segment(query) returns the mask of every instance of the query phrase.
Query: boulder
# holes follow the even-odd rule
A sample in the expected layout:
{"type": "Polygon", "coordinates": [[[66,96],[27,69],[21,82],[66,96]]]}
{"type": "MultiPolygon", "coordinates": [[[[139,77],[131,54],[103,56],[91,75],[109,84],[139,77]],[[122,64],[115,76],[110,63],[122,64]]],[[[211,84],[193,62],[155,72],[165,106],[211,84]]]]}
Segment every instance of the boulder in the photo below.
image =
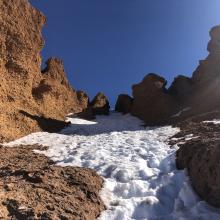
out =
{"type": "Polygon", "coordinates": [[[100,92],[100,93],[97,94],[89,105],[92,109],[94,114],[97,115],[109,115],[109,111],[110,107],[109,102],[107,98],[104,94],[100,92]]]}
{"type": "Polygon", "coordinates": [[[115,111],[124,113],[125,114],[130,113],[132,108],[133,98],[132,98],[128,95],[124,94],[120,94],[118,97],[115,107],[115,111]]]}
{"type": "Polygon", "coordinates": [[[166,87],[165,89],[166,83],[167,83],[165,79],[155,74],[151,73],[144,77],[143,81],[140,83],[132,86],[133,92],[133,98],[134,98],[131,112],[133,115],[138,117],[146,122],[146,124],[151,125],[155,125],[159,124],[164,123],[165,120],[172,115],[175,110],[176,104],[174,100],[167,92],[166,87]]]}
{"type": "Polygon", "coordinates": [[[1,83],[0,88],[0,142],[5,141],[12,140],[28,134],[32,132],[41,131],[42,129],[34,118],[49,118],[57,120],[63,120],[68,112],[78,112],[82,110],[75,91],[70,86],[66,77],[62,61],[56,58],[52,58],[47,61],[45,70],[41,71],[41,53],[44,43],[42,36],[42,29],[46,20],[43,14],[31,6],[28,0],[0,0],[0,55],[0,79],[1,83]],[[27,115],[21,114],[21,110],[31,115],[36,117],[27,117],[27,115]]]}

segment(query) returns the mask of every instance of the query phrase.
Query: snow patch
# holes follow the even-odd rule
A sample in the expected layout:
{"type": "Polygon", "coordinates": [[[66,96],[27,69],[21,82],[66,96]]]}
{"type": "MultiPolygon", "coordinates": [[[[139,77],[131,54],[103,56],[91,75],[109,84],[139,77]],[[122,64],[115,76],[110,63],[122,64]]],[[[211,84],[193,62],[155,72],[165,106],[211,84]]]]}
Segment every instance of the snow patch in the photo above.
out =
{"type": "Polygon", "coordinates": [[[205,123],[211,123],[216,124],[220,124],[220,119],[215,119],[213,120],[208,120],[210,121],[206,120],[208,121],[202,121],[205,123]]]}
{"type": "MultiPolygon", "coordinates": [[[[99,220],[118,220],[141,219],[162,219],[166,220],[179,219],[220,219],[220,211],[209,206],[197,197],[191,187],[185,172],[177,170],[175,163],[175,154],[177,146],[170,147],[166,141],[180,130],[171,126],[161,127],[142,127],[142,121],[129,115],[124,115],[113,113],[109,116],[99,116],[95,122],[88,121],[76,118],[67,118],[71,122],[71,126],[65,129],[59,134],[53,134],[42,132],[32,134],[5,145],[8,146],[13,146],[21,144],[38,144],[50,147],[47,151],[41,152],[55,161],[58,165],[67,166],[75,166],[88,167],[94,169],[104,178],[105,182],[101,195],[108,209],[102,213],[99,220]]],[[[185,137],[191,139],[192,135],[185,137]]]]}

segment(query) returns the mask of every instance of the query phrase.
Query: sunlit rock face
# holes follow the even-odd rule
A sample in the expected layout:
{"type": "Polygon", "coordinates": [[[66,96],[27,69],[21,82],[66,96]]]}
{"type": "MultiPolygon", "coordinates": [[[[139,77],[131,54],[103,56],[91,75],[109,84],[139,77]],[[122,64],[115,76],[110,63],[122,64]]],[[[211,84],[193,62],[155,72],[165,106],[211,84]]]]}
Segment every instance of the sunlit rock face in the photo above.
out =
{"type": "Polygon", "coordinates": [[[108,99],[103,93],[99,92],[93,99],[89,104],[89,106],[92,110],[94,115],[108,115],[109,113],[110,107],[108,99]]]}
{"type": "Polygon", "coordinates": [[[41,73],[41,57],[40,53],[44,45],[44,41],[41,32],[46,20],[43,14],[31,6],[28,0],[1,0],[0,3],[0,82],[0,141],[9,140],[37,131],[42,130],[37,121],[20,113],[20,110],[28,113],[33,116],[41,116],[47,118],[52,118],[62,120],[67,113],[71,112],[80,111],[80,106],[75,92],[68,83],[62,63],[59,59],[53,58],[48,60],[46,69],[41,73]]]}
{"type": "Polygon", "coordinates": [[[77,92],[77,97],[79,101],[80,106],[84,109],[86,109],[88,107],[89,103],[89,98],[85,91],[80,90],[78,91],[77,92]]]}

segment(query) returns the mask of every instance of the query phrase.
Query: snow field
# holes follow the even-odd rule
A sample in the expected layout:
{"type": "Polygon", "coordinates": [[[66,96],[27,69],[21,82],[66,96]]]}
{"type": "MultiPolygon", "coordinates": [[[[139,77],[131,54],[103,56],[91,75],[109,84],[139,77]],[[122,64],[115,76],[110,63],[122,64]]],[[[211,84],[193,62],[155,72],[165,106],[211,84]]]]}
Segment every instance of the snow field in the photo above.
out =
{"type": "Polygon", "coordinates": [[[171,147],[166,143],[169,138],[180,130],[169,126],[163,127],[143,127],[142,122],[138,119],[129,115],[123,115],[112,112],[110,116],[99,116],[95,122],[69,117],[68,120],[71,121],[71,126],[65,129],[59,134],[55,133],[51,134],[44,132],[35,133],[5,145],[12,146],[22,144],[38,144],[50,147],[47,151],[42,152],[36,151],[46,155],[62,166],[75,166],[86,167],[94,169],[104,178],[105,183],[101,193],[101,196],[108,208],[100,217],[99,220],[123,220],[138,219],[142,220],[146,219],[151,220],[161,219],[168,220],[176,219],[180,220],[189,219],[220,219],[220,211],[209,206],[204,202],[199,200],[192,189],[184,171],[177,170],[175,164],[175,158],[176,146],[171,147]]]}

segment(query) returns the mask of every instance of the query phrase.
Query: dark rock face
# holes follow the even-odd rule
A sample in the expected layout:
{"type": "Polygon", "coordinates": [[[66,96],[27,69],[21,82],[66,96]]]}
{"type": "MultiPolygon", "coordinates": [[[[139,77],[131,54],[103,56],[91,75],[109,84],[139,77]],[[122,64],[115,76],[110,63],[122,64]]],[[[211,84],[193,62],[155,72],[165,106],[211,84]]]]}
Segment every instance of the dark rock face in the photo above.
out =
{"type": "Polygon", "coordinates": [[[163,123],[164,120],[172,115],[174,111],[175,107],[175,103],[171,96],[167,94],[167,90],[165,89],[166,83],[167,83],[165,79],[155,74],[148,74],[143,80],[142,82],[132,87],[134,100],[133,101],[131,113],[136,116],[145,121],[148,125],[154,124],[158,124],[163,123]]]}
{"type": "Polygon", "coordinates": [[[78,101],[76,93],[71,87],[68,82],[65,74],[62,61],[56,58],[52,58],[47,61],[47,67],[41,73],[41,58],[40,53],[43,47],[44,43],[41,32],[46,20],[43,14],[31,6],[28,0],[0,0],[0,55],[0,79],[1,83],[0,88],[0,142],[15,139],[33,132],[42,130],[37,121],[20,113],[20,109],[34,116],[63,120],[67,113],[72,112],[78,112],[82,109],[78,101]]]}
{"type": "MultiPolygon", "coordinates": [[[[148,124],[156,125],[161,122],[170,124],[177,121],[182,121],[196,115],[213,111],[220,109],[220,51],[220,26],[217,26],[211,29],[210,34],[211,39],[208,45],[208,50],[210,53],[205,60],[200,61],[200,64],[193,74],[192,78],[186,77],[181,75],[175,78],[169,89],[165,90],[166,83],[165,79],[154,74],[150,74],[145,77],[141,83],[133,86],[133,99],[131,114],[135,115],[143,120],[148,124]],[[187,111],[183,111],[179,116],[174,118],[173,115],[176,115],[179,111],[184,109],[188,109],[187,111]]],[[[117,108],[116,111],[121,110],[117,108]]]]}
{"type": "Polygon", "coordinates": [[[84,168],[74,167],[63,167],[55,166],[55,163],[42,154],[37,154],[33,152],[34,149],[41,150],[47,150],[42,147],[36,146],[19,146],[14,148],[4,147],[0,147],[0,183],[2,190],[0,197],[1,202],[0,207],[0,219],[46,219],[50,220],[57,219],[76,219],[95,220],[105,208],[103,203],[100,198],[99,193],[103,184],[103,179],[96,174],[93,170],[84,168]]]}
{"type": "Polygon", "coordinates": [[[186,141],[183,145],[181,144],[179,149],[177,152],[177,165],[179,169],[183,169],[187,168],[190,179],[195,190],[199,195],[203,199],[212,205],[220,207],[220,189],[219,185],[220,177],[220,165],[219,161],[220,155],[220,125],[216,125],[212,123],[197,122],[194,118],[194,121],[190,120],[183,122],[179,125],[181,128],[181,132],[174,136],[176,137],[184,139],[186,135],[192,134],[197,138],[190,140],[186,141]]]}
{"type": "Polygon", "coordinates": [[[91,107],[94,114],[95,115],[109,115],[109,111],[110,107],[109,102],[106,96],[102,93],[98,93],[94,98],[90,104],[88,105],[91,107]]]}
{"type": "Polygon", "coordinates": [[[176,77],[168,90],[168,93],[175,98],[177,102],[184,104],[185,101],[192,95],[193,89],[193,84],[192,79],[189,78],[181,75],[177,76],[179,77],[176,77]]]}
{"type": "Polygon", "coordinates": [[[191,80],[193,85],[192,93],[186,100],[187,105],[191,107],[190,111],[182,115],[179,119],[180,123],[176,125],[181,127],[181,131],[176,137],[183,137],[188,134],[193,134],[196,138],[186,142],[185,144],[181,145],[177,153],[177,165],[179,169],[187,168],[190,179],[195,190],[200,196],[203,199],[212,205],[220,207],[220,188],[219,184],[220,180],[220,167],[219,163],[220,157],[220,125],[216,125],[212,123],[204,123],[201,121],[212,119],[220,118],[220,86],[219,88],[220,80],[220,26],[213,28],[210,32],[211,39],[208,46],[208,50],[210,53],[206,59],[200,62],[200,64],[194,73],[191,80]]]}
{"type": "Polygon", "coordinates": [[[124,94],[120,94],[118,97],[115,107],[115,111],[124,113],[125,114],[130,113],[132,108],[133,98],[132,98],[128,95],[124,94]]]}
{"type": "Polygon", "coordinates": [[[96,117],[96,115],[109,115],[109,110],[110,108],[108,100],[106,96],[102,93],[98,93],[91,102],[89,102],[89,98],[85,92],[81,91],[77,91],[77,94],[80,105],[83,109],[83,110],[75,115],[78,116],[78,117],[87,120],[94,120],[96,117]]]}
{"type": "Polygon", "coordinates": [[[92,108],[90,106],[88,107],[81,112],[77,113],[77,116],[80,118],[87,120],[94,120],[96,117],[94,113],[92,108]]]}
{"type": "Polygon", "coordinates": [[[208,45],[208,50],[210,53],[206,59],[201,61],[200,60],[200,64],[193,74],[192,78],[194,85],[195,83],[194,93],[192,97],[189,102],[194,108],[201,109],[198,111],[210,111],[216,109],[220,109],[220,89],[219,85],[220,81],[220,43],[219,45],[220,39],[220,26],[217,26],[211,29],[210,34],[211,39],[208,45]]]}

